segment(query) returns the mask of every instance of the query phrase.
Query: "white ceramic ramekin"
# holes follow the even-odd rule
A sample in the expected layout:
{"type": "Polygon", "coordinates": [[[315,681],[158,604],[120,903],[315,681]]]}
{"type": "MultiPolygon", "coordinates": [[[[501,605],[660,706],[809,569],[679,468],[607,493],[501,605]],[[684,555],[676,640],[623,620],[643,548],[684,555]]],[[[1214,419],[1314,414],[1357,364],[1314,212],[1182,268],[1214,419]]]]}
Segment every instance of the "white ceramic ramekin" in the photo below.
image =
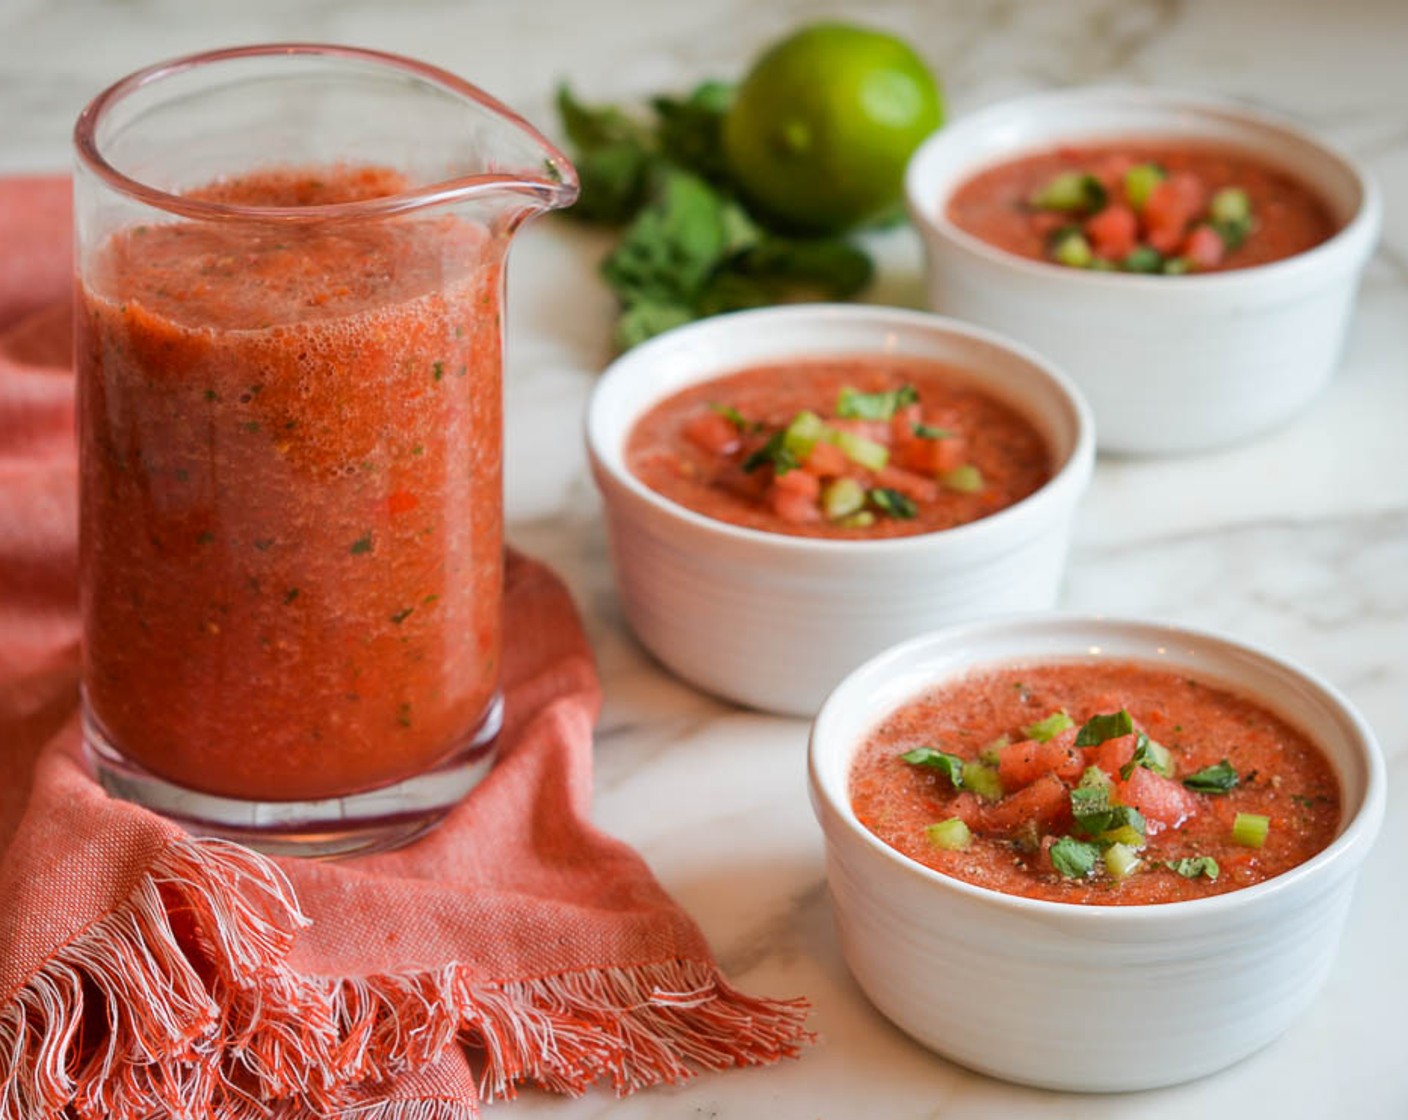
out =
{"type": "Polygon", "coordinates": [[[1094,451],[1089,413],[1066,377],[1036,356],[984,331],[920,312],[849,305],[799,305],[719,316],[670,332],[626,353],[604,373],[588,406],[587,439],[594,475],[603,495],[617,583],[628,621],[640,641],[674,673],[703,689],[748,706],[786,714],[812,716],[831,687],[860,661],[906,637],[958,620],[1052,606],[1057,594],[1076,505],[1090,478],[1094,451]],[[1027,499],[979,521],[937,533],[875,541],[809,539],[742,528],[692,512],[646,487],[625,465],[624,447],[636,419],[661,400],[693,384],[756,365],[790,359],[835,355],[905,354],[937,359],[971,371],[977,383],[1020,410],[1042,434],[1057,466],[1053,479],[1027,499]]]}
{"type": "Polygon", "coordinates": [[[812,802],[825,835],[827,870],[844,955],[859,984],[883,1013],[923,1044],[971,1068],[1005,1079],[1070,1091],[1124,1091],[1179,1083],[1228,1066],[1273,1040],[1310,1004],[1334,960],[1357,872],[1381,825],[1385,798],[1385,766],[1371,729],[1337,691],[1302,668],[1224,637],[1155,623],[1047,615],[956,626],[897,646],[857,669],[829,697],[813,727],[808,764],[812,802]],[[869,731],[889,712],[938,682],[984,667],[1107,660],[1144,662],[1216,681],[1269,707],[1307,733],[1329,757],[1341,785],[1344,813],[1340,832],[1329,848],[1291,871],[1251,888],[1195,901],[1127,907],[1054,903],[1006,895],[936,873],[886,846],[856,819],[847,791],[853,757],[869,731]]]}
{"type": "Polygon", "coordinates": [[[1097,88],[1038,94],[998,104],[950,124],[919,147],[905,178],[908,207],[927,249],[929,305],[943,313],[1003,332],[1054,359],[1082,387],[1094,411],[1101,450],[1135,454],[1176,454],[1235,443],[1290,419],[1323,389],[1338,362],[1361,273],[1374,248],[1382,218],[1379,192],[1366,171],[1344,154],[1280,118],[1232,104],[1183,94],[1139,89],[1097,88]],[[989,245],[950,223],[947,204],[955,189],[984,167],[1059,145],[1123,139],[1152,139],[1234,147],[1293,174],[1323,198],[1341,229],[1321,246],[1280,262],[1226,273],[1171,277],[1085,271],[1029,260],[989,245]]]}

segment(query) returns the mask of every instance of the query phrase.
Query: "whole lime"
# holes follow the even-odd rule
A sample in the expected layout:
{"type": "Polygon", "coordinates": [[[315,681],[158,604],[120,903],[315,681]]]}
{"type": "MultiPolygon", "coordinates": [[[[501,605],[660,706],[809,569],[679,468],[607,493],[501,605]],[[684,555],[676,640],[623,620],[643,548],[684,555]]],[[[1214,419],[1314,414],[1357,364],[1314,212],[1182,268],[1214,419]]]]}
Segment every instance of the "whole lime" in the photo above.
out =
{"type": "Polygon", "coordinates": [[[723,141],[729,167],[748,201],[756,208],[801,230],[836,233],[890,210],[901,200],[904,169],[916,146],[943,123],[941,90],[924,62],[909,45],[892,35],[846,23],[819,23],[796,32],[767,50],[748,72],[724,120],[723,141]]]}

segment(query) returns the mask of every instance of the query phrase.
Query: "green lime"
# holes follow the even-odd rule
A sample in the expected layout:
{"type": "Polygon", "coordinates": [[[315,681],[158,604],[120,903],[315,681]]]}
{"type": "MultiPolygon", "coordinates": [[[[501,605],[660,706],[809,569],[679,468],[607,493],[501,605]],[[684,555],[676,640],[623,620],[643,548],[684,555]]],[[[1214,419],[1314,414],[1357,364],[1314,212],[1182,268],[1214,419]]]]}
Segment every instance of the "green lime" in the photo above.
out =
{"type": "Polygon", "coordinates": [[[821,23],[804,28],[773,46],[758,59],[740,87],[725,120],[723,136],[728,165],[749,201],[759,209],[798,228],[822,232],[840,231],[890,210],[901,200],[904,169],[916,146],[943,123],[942,95],[930,71],[912,48],[894,36],[845,23],[821,23]]]}

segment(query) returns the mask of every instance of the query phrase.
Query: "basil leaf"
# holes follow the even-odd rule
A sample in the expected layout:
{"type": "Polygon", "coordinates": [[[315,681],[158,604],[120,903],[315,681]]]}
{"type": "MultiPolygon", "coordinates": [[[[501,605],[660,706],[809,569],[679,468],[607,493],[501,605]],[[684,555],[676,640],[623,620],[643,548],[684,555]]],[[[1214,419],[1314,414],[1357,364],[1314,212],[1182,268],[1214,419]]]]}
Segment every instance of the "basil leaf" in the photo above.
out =
{"type": "Polygon", "coordinates": [[[837,415],[841,418],[869,420],[888,420],[900,409],[918,401],[918,392],[913,386],[905,385],[896,390],[886,392],[864,393],[848,387],[842,388],[837,405],[837,415]]]}
{"type": "MultiPolygon", "coordinates": [[[[1087,836],[1106,842],[1117,840],[1128,842],[1134,839],[1127,833],[1119,834],[1128,828],[1140,838],[1147,835],[1146,821],[1136,807],[1111,803],[1109,787],[1093,784],[1073,787],[1070,792],[1070,803],[1077,827],[1087,836]]],[[[1137,841],[1130,846],[1139,846],[1137,841]]]]}
{"type": "Polygon", "coordinates": [[[888,488],[873,488],[868,493],[867,497],[874,506],[882,512],[898,519],[914,519],[918,512],[917,507],[911,499],[898,491],[888,488]]]}
{"type": "Polygon", "coordinates": [[[1219,865],[1213,857],[1189,857],[1165,862],[1165,866],[1183,877],[1191,879],[1203,876],[1214,882],[1220,874],[1219,865]]]}
{"type": "Polygon", "coordinates": [[[1183,786],[1195,792],[1209,794],[1220,794],[1225,793],[1236,787],[1240,781],[1239,776],[1228,760],[1224,758],[1221,762],[1207,767],[1190,775],[1183,780],[1183,786]]]}
{"type": "Polygon", "coordinates": [[[713,411],[728,420],[740,432],[746,432],[750,430],[751,424],[735,407],[711,403],[707,406],[713,411]]]}
{"type": "Polygon", "coordinates": [[[1128,710],[1122,709],[1118,712],[1093,716],[1080,728],[1075,741],[1075,747],[1096,746],[1108,740],[1122,737],[1133,733],[1134,729],[1132,718],[1128,710]]]}
{"type": "Polygon", "coordinates": [[[901,760],[909,764],[938,770],[947,776],[953,788],[957,790],[963,789],[963,760],[957,756],[929,747],[919,747],[900,755],[901,760]]]}
{"type": "Polygon", "coordinates": [[[722,134],[723,122],[733,96],[733,87],[725,82],[707,81],[698,86],[684,99],[662,96],[652,99],[651,104],[659,119],[658,135],[661,148],[665,155],[682,166],[715,181],[728,179],[728,167],[723,148],[722,134]]]}
{"type": "Polygon", "coordinates": [[[1109,829],[1114,815],[1114,808],[1110,802],[1108,789],[1103,786],[1078,786],[1070,790],[1070,801],[1073,815],[1078,826],[1086,835],[1095,836],[1109,829]]]}
{"type": "Polygon", "coordinates": [[[1063,710],[1054,713],[1021,729],[1025,738],[1043,742],[1049,741],[1059,734],[1074,726],[1074,720],[1063,710]]]}
{"type": "Polygon", "coordinates": [[[742,463],[742,468],[745,473],[751,473],[764,465],[771,464],[776,474],[783,474],[800,466],[795,456],[785,445],[786,430],[779,430],[770,437],[763,446],[751,453],[742,463]]]}
{"type": "Polygon", "coordinates": [[[1077,840],[1071,837],[1063,837],[1055,842],[1050,849],[1050,856],[1053,866],[1065,878],[1084,878],[1090,875],[1100,857],[1100,850],[1097,845],[1077,840]]]}

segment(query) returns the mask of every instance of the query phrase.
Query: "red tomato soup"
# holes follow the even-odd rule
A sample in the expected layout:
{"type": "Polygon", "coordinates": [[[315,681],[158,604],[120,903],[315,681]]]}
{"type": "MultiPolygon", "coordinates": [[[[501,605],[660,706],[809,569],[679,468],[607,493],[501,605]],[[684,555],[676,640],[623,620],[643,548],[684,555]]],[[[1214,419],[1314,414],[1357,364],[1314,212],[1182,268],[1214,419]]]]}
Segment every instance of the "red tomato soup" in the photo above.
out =
{"type": "Polygon", "coordinates": [[[1311,249],[1333,236],[1337,227],[1324,202],[1298,180],[1248,155],[1230,149],[1135,141],[1055,149],[991,166],[960,185],[948,203],[947,217],[959,228],[996,247],[1024,257],[1076,268],[1170,275],[1238,269],[1278,261],[1311,249]]]}
{"type": "Polygon", "coordinates": [[[690,387],[658,404],[635,424],[625,449],[628,468],[653,490],[697,513],[739,526],[783,534],[860,540],[921,534],[954,527],[999,511],[1034,492],[1052,476],[1051,454],[1032,424],[1006,403],[977,387],[966,372],[905,355],[803,359],[753,368],[690,387]]]}
{"type": "Polygon", "coordinates": [[[1008,668],[954,681],[903,706],[874,730],[858,754],[849,780],[852,804],[861,823],[892,848],[935,870],[995,891],[1050,901],[1104,905],[1165,903],[1204,897],[1250,886],[1292,869],[1330,844],[1342,816],[1339,785],[1327,759],[1302,733],[1260,705],[1208,683],[1136,663],[1068,664],[1008,668]]]}
{"type": "MultiPolygon", "coordinates": [[[[154,773],[189,787],[238,798],[293,799],[339,795],[397,780],[434,763],[474,734],[496,690],[500,644],[501,555],[500,248],[485,231],[451,218],[411,218],[321,227],[174,221],[124,229],[100,246],[80,295],[77,332],[87,702],[100,733],[154,773]]],[[[403,183],[390,171],[337,169],[321,175],[272,173],[227,181],[198,194],[215,201],[253,206],[342,202],[394,193],[403,183]]]]}

